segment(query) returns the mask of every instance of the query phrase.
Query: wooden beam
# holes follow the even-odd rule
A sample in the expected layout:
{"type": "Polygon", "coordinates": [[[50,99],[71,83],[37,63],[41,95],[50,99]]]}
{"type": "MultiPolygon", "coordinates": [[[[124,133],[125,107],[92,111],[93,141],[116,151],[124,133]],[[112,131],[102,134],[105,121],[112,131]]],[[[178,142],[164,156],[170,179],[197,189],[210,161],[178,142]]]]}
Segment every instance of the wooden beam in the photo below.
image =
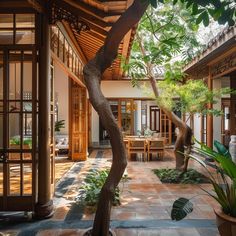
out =
{"type": "Polygon", "coordinates": [[[37,12],[41,13],[45,12],[45,9],[43,7],[38,1],[34,0],[27,0],[27,1],[37,12]]]}
{"type": "Polygon", "coordinates": [[[111,16],[120,15],[121,15],[123,11],[113,12],[105,12],[97,8],[87,4],[80,0],[72,0],[74,1],[68,0],[63,0],[65,1],[71,5],[82,10],[83,11],[96,17],[98,17],[102,19],[107,16],[113,15],[111,16]]]}
{"type": "Polygon", "coordinates": [[[214,66],[218,62],[221,60],[225,58],[236,51],[236,46],[234,47],[229,50],[228,50],[224,53],[220,55],[206,65],[210,66],[214,66]]]}

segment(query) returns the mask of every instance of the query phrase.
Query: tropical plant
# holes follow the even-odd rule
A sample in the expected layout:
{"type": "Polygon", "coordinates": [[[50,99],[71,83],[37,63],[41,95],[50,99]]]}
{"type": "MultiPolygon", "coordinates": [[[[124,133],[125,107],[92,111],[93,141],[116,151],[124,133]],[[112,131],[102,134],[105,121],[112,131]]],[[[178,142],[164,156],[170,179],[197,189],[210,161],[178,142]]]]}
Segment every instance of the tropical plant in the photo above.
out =
{"type": "Polygon", "coordinates": [[[54,130],[57,132],[61,132],[59,131],[63,128],[65,128],[65,120],[59,120],[55,122],[55,125],[54,130]]]}
{"type": "MultiPolygon", "coordinates": [[[[102,186],[103,186],[107,178],[109,173],[108,169],[104,170],[92,170],[86,177],[82,186],[80,187],[79,192],[77,199],[78,200],[86,205],[86,206],[93,207],[93,209],[97,209],[96,208],[99,198],[102,186]]],[[[115,190],[114,196],[113,198],[112,205],[115,206],[120,205],[120,195],[121,191],[118,185],[115,190]]],[[[124,175],[121,181],[124,183],[127,179],[127,175],[124,175]]]]}
{"type": "MultiPolygon", "coordinates": [[[[225,152],[225,148],[217,142],[215,142],[215,147],[216,145],[218,151],[215,151],[204,144],[197,142],[200,144],[200,148],[197,148],[198,153],[205,156],[207,158],[211,158],[215,161],[215,165],[211,165],[215,170],[214,174],[208,167],[207,163],[195,155],[189,155],[189,157],[201,164],[207,172],[209,180],[213,187],[213,192],[208,191],[202,188],[203,192],[207,194],[218,202],[224,213],[229,216],[236,217],[236,164],[233,162],[229,153],[225,152]]],[[[189,199],[183,198],[178,198],[174,203],[172,209],[171,216],[172,220],[177,220],[177,221],[182,219],[193,210],[193,205],[189,199]]]]}

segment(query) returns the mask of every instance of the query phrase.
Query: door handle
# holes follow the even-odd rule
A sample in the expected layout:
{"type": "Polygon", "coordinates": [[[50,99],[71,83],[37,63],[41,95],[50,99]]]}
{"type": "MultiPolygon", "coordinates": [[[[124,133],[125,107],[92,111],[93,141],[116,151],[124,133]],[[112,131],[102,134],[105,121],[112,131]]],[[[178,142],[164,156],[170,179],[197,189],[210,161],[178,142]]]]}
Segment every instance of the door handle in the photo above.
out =
{"type": "Polygon", "coordinates": [[[5,153],[1,153],[0,156],[0,163],[7,163],[7,155],[5,153]]]}

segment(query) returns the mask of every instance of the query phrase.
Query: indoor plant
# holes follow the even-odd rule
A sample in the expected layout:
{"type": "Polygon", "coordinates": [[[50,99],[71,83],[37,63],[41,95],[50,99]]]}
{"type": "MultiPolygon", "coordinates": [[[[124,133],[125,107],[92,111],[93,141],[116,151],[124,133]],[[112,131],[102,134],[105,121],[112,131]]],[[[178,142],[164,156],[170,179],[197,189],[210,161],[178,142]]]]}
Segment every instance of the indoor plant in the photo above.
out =
{"type": "MultiPolygon", "coordinates": [[[[224,147],[217,142],[215,142],[215,146],[217,150],[217,152],[208,147],[200,142],[200,148],[197,148],[198,153],[202,155],[207,159],[213,159],[215,164],[209,164],[215,169],[215,173],[208,169],[208,164],[198,157],[200,155],[189,155],[189,157],[195,160],[203,166],[207,171],[209,180],[213,188],[212,192],[202,189],[206,193],[210,196],[214,198],[219,204],[219,209],[215,209],[216,219],[217,226],[221,236],[236,236],[236,164],[232,161],[231,157],[224,147]]],[[[174,202],[172,210],[171,215],[172,220],[180,220],[184,218],[188,213],[192,212],[193,206],[189,199],[184,198],[180,198],[174,202]]]]}

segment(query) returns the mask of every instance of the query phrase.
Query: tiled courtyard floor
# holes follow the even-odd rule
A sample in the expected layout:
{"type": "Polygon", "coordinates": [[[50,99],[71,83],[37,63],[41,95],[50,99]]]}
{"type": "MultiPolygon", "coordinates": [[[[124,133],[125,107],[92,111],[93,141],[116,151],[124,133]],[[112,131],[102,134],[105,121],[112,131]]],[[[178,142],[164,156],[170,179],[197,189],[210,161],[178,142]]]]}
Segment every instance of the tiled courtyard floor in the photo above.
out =
{"type": "MultiPolygon", "coordinates": [[[[165,152],[165,157],[163,161],[155,160],[148,162],[133,161],[128,163],[127,172],[130,180],[120,186],[122,193],[121,205],[112,209],[111,219],[112,219],[111,225],[118,236],[132,236],[136,235],[151,236],[165,235],[178,236],[218,236],[217,230],[215,224],[215,217],[212,206],[216,203],[206,195],[200,195],[193,199],[194,205],[194,211],[184,220],[180,222],[172,222],[170,219],[170,208],[176,198],[181,197],[185,197],[190,198],[198,194],[203,193],[199,186],[190,185],[162,184],[151,169],[173,167],[175,164],[171,150],[165,152]]],[[[36,222],[25,223],[17,224],[11,223],[0,225],[0,232],[4,232],[7,235],[26,235],[49,236],[82,235],[83,230],[87,227],[91,226],[94,215],[74,201],[78,194],[78,190],[87,174],[94,168],[99,169],[105,168],[111,166],[111,150],[108,149],[104,150],[97,150],[92,152],[88,161],[84,162],[75,163],[62,179],[57,183],[54,200],[55,208],[55,213],[52,219],[36,222]]],[[[194,167],[201,171],[200,166],[191,162],[190,167],[194,167]]],[[[203,183],[202,188],[210,190],[210,185],[203,183]]],[[[64,171],[65,166],[57,167],[57,171],[64,171]]]]}

